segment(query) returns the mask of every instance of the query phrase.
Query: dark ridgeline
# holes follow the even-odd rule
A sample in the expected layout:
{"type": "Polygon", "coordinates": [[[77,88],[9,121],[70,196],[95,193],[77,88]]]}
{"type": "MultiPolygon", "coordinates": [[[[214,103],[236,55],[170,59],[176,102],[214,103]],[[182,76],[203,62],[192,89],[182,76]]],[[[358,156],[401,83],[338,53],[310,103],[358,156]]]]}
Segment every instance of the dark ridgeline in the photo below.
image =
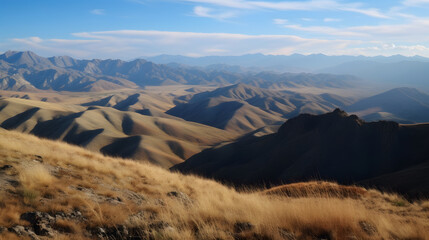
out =
{"type": "Polygon", "coordinates": [[[295,118],[289,120],[281,126],[277,133],[257,138],[249,138],[224,146],[207,150],[195,155],[183,163],[176,165],[171,169],[187,173],[193,173],[236,185],[273,185],[317,179],[337,181],[344,184],[357,183],[372,185],[389,190],[396,190],[406,194],[415,196],[419,194],[428,195],[429,187],[419,181],[429,180],[428,168],[429,164],[429,124],[413,125],[400,125],[391,121],[365,122],[354,115],[350,116],[337,108],[334,112],[321,115],[302,114],[295,118]]]}

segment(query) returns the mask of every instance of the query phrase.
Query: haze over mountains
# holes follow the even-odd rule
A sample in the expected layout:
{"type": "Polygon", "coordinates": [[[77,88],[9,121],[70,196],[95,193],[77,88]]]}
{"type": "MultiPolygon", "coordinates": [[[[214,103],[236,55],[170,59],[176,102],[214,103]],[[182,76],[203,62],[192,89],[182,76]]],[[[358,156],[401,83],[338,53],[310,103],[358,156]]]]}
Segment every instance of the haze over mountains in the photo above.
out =
{"type": "Polygon", "coordinates": [[[322,54],[301,55],[303,54],[282,55],[247,54],[249,55],[235,56],[217,56],[195,57],[189,57],[177,55],[162,55],[151,57],[142,57],[148,60],[160,64],[179,63],[188,65],[205,67],[213,65],[221,64],[237,66],[241,66],[247,68],[253,68],[257,70],[268,70],[284,72],[315,72],[318,70],[342,64],[347,62],[364,61],[369,61],[383,63],[390,63],[406,61],[410,61],[429,62],[429,59],[421,56],[407,57],[399,55],[389,56],[391,57],[379,56],[374,57],[360,56],[329,56],[322,54]]]}
{"type": "Polygon", "coordinates": [[[421,92],[414,88],[396,88],[374,96],[362,99],[345,108],[348,112],[353,112],[369,121],[380,120],[391,120],[402,123],[429,122],[429,95],[421,92]]]}
{"type": "Polygon", "coordinates": [[[158,64],[139,59],[128,62],[120,60],[79,60],[65,56],[45,58],[39,56],[32,52],[20,52],[8,51],[0,56],[0,89],[25,91],[26,90],[47,90],[83,92],[112,90],[122,88],[135,88],[149,86],[172,85],[204,85],[235,84],[241,82],[252,82],[261,84],[265,81],[272,82],[277,82],[281,85],[290,86],[307,86],[317,82],[319,87],[338,87],[353,86],[356,80],[349,76],[340,76],[326,75],[320,76],[307,74],[304,78],[300,75],[257,74],[232,72],[221,69],[203,69],[188,67],[170,67],[166,65],[158,64]]]}

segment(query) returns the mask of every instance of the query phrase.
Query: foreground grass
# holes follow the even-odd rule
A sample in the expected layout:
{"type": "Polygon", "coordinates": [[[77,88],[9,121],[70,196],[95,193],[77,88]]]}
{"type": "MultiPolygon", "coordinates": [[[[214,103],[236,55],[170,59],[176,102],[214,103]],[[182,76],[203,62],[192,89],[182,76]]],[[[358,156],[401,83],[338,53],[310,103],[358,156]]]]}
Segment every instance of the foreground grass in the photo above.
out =
{"type": "MultiPolygon", "coordinates": [[[[0,130],[0,166],[9,165],[14,167],[0,172],[0,226],[8,228],[18,225],[30,225],[20,217],[25,212],[38,211],[55,215],[60,213],[69,214],[77,211],[81,213],[82,217],[59,219],[53,225],[55,239],[75,239],[112,238],[121,239],[120,236],[98,236],[95,229],[119,229],[125,227],[132,229],[143,239],[340,239],[429,239],[429,202],[411,203],[399,196],[356,187],[343,187],[332,183],[316,182],[295,184],[265,191],[255,191],[239,192],[210,180],[173,173],[152,165],[108,157],[63,143],[40,139],[32,136],[10,131],[0,130]]],[[[16,235],[3,229],[0,234],[0,239],[24,239],[29,237],[16,235]]]]}

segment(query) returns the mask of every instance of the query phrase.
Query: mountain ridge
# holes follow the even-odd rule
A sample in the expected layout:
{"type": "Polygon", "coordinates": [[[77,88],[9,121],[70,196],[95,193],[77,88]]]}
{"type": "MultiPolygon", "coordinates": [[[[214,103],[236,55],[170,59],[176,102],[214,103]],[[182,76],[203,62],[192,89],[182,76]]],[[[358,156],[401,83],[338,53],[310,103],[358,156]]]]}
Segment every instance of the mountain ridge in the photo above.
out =
{"type": "MultiPolygon", "coordinates": [[[[429,125],[425,124],[409,126],[387,121],[371,122],[366,122],[360,119],[355,115],[349,115],[341,110],[337,109],[333,112],[320,115],[302,114],[287,121],[280,128],[277,133],[261,137],[247,139],[219,147],[206,150],[173,167],[172,170],[196,174],[238,185],[249,185],[278,184],[315,179],[333,180],[348,184],[362,181],[386,174],[393,173],[409,167],[429,161],[427,157],[429,153],[425,145],[429,143],[429,125]]],[[[429,188],[425,188],[423,194],[429,194],[429,188]]],[[[411,193],[413,186],[409,186],[410,191],[405,193],[411,193]]],[[[377,187],[389,187],[381,184],[377,187]]]]}

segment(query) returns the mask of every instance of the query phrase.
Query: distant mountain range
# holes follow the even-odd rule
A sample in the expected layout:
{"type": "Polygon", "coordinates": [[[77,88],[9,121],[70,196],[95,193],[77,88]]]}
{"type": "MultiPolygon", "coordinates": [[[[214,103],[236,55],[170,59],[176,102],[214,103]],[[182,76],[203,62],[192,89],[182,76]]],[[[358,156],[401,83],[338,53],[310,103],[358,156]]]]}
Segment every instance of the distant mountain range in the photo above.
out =
{"type": "Polygon", "coordinates": [[[320,70],[317,72],[321,72],[333,74],[349,74],[371,82],[375,82],[381,84],[395,86],[418,87],[424,87],[425,89],[429,89],[429,63],[427,59],[423,59],[416,61],[421,58],[411,58],[407,60],[403,59],[401,61],[393,62],[379,62],[371,60],[346,62],[338,65],[320,70]]]}
{"type": "Polygon", "coordinates": [[[329,56],[322,54],[315,54],[307,55],[295,54],[287,56],[281,55],[247,54],[249,55],[235,56],[218,56],[196,57],[189,57],[177,55],[161,55],[153,57],[146,57],[147,60],[160,64],[179,63],[194,66],[209,67],[218,65],[228,65],[235,66],[235,69],[246,68],[251,71],[267,71],[292,72],[296,73],[305,72],[320,72],[321,69],[332,67],[349,62],[364,61],[370,61],[380,63],[393,63],[407,61],[429,62],[428,58],[417,56],[411,57],[407,57],[400,55],[396,55],[388,57],[380,56],[373,57],[359,56],[329,56]]]}
{"type": "Polygon", "coordinates": [[[409,194],[416,192],[428,194],[429,190],[426,185],[423,190],[419,184],[412,185],[413,179],[426,176],[427,172],[419,170],[419,165],[424,164],[428,165],[429,157],[429,124],[413,125],[400,125],[394,122],[383,121],[379,122],[365,122],[354,115],[350,116],[338,109],[333,112],[321,115],[315,115],[303,114],[289,120],[281,126],[277,133],[261,137],[247,138],[228,145],[218,147],[204,151],[177,165],[171,169],[187,173],[192,173],[238,185],[279,185],[286,183],[317,179],[332,180],[350,184],[360,182],[372,183],[389,190],[399,190],[409,194]],[[395,186],[399,186],[407,181],[407,188],[391,189],[395,186]],[[398,176],[414,176],[410,179],[403,179],[398,176]]]}
{"type": "Polygon", "coordinates": [[[179,64],[157,64],[140,59],[127,62],[120,60],[79,60],[65,56],[45,58],[39,56],[32,52],[19,52],[9,51],[0,55],[0,89],[6,90],[27,91],[48,90],[81,92],[111,90],[123,88],[138,88],[148,86],[177,85],[227,85],[245,82],[260,86],[271,88],[304,86],[327,87],[352,87],[359,81],[354,77],[343,75],[339,76],[330,74],[316,75],[312,74],[286,74],[264,73],[253,73],[235,70],[231,67],[225,66],[214,66],[204,69],[195,67],[183,66],[179,64]]]}
{"type": "Polygon", "coordinates": [[[429,84],[427,76],[429,76],[429,58],[417,56],[411,57],[407,57],[400,55],[396,55],[388,57],[380,56],[373,57],[359,56],[329,56],[321,54],[304,55],[296,54],[285,56],[254,54],[239,56],[212,56],[195,58],[191,57],[163,55],[146,58],[156,63],[174,65],[173,63],[177,63],[203,67],[210,68],[217,66],[237,72],[247,71],[254,72],[268,71],[298,73],[320,73],[346,75],[351,75],[363,80],[365,80],[365,85],[374,85],[381,86],[385,88],[404,87],[419,87],[429,91],[429,84]]]}
{"type": "Polygon", "coordinates": [[[165,65],[160,65],[140,59],[129,62],[118,60],[78,60],[68,57],[59,57],[43,58],[31,52],[14,52],[10,51],[0,55],[0,88],[8,90],[32,90],[36,89],[62,91],[92,91],[109,90],[121,88],[135,88],[147,86],[153,86],[177,84],[226,84],[239,81],[242,76],[237,76],[231,73],[214,71],[208,72],[195,69],[185,69],[171,68],[165,65]]]}

